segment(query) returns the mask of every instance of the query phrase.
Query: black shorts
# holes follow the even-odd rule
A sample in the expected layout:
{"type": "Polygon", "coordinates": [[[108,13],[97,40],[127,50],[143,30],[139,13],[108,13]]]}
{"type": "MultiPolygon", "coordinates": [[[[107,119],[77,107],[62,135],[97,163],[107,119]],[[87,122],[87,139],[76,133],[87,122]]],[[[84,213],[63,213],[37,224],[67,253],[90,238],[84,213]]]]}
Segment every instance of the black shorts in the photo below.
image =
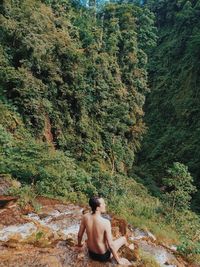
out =
{"type": "Polygon", "coordinates": [[[104,262],[109,260],[111,255],[111,253],[108,249],[104,254],[98,254],[93,252],[89,250],[88,250],[90,258],[97,261],[104,262]]]}

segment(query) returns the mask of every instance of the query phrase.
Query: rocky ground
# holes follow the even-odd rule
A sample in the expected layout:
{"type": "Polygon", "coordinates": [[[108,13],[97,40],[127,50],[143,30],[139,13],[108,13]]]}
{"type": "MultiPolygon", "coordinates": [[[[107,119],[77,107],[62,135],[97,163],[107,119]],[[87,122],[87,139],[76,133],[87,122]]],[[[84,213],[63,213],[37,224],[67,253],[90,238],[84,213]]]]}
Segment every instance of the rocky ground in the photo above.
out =
{"type": "MultiPolygon", "coordinates": [[[[22,208],[17,204],[16,199],[12,197],[0,196],[0,267],[37,267],[45,267],[86,266],[91,267],[112,266],[116,265],[114,261],[104,264],[93,261],[88,258],[86,246],[80,252],[76,246],[77,234],[80,222],[83,212],[88,212],[82,207],[71,204],[64,204],[58,201],[41,197],[36,200],[41,204],[41,209],[36,213],[30,205],[22,208]]],[[[143,231],[130,225],[127,225],[125,221],[110,215],[106,216],[112,221],[113,237],[118,237],[128,229],[129,243],[133,245],[129,248],[125,247],[120,250],[120,255],[130,261],[130,266],[160,266],[177,267],[192,266],[183,260],[176,252],[176,247],[167,247],[161,244],[157,244],[156,237],[148,231],[143,231]],[[141,256],[141,252],[153,259],[154,263],[148,265],[141,256]]]]}

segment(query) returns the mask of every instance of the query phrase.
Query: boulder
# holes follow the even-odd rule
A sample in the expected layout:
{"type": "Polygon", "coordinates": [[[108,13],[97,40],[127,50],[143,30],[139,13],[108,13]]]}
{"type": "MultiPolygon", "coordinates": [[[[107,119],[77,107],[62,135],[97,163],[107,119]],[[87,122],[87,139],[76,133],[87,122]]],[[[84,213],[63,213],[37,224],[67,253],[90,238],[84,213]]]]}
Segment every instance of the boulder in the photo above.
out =
{"type": "Polygon", "coordinates": [[[13,203],[17,201],[18,198],[16,197],[8,196],[0,195],[0,208],[7,208],[13,204],[13,203]]]}

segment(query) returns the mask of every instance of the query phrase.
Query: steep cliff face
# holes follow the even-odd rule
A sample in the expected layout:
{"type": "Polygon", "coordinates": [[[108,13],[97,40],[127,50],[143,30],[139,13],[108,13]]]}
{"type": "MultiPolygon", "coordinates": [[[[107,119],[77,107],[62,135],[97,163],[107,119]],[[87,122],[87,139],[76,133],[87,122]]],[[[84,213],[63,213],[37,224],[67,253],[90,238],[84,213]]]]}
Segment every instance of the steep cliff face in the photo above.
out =
{"type": "Polygon", "coordinates": [[[0,95],[2,101],[11,105],[19,112],[26,126],[37,139],[52,142],[56,148],[69,151],[77,160],[104,164],[104,168],[125,173],[133,164],[136,152],[139,148],[142,135],[146,129],[143,120],[143,108],[147,86],[147,56],[144,51],[146,47],[151,47],[155,40],[152,13],[132,4],[110,4],[97,14],[91,9],[87,9],[66,1],[24,1],[18,2],[4,1],[1,5],[1,40],[0,55],[1,61],[0,82],[1,86],[0,95]]]}
{"type": "MultiPolygon", "coordinates": [[[[200,112],[199,92],[200,90],[200,67],[199,63],[200,53],[200,26],[199,22],[200,6],[200,1],[147,1],[155,13],[158,29],[158,42],[156,47],[149,55],[149,73],[151,92],[148,96],[145,106],[145,118],[148,128],[148,132],[144,139],[142,150],[139,157],[139,161],[148,172],[154,179],[158,185],[162,185],[161,177],[165,177],[167,168],[173,163],[177,161],[186,164],[194,177],[197,185],[199,187],[200,167],[200,138],[199,132],[200,128],[199,120],[200,112]]],[[[199,212],[199,192],[197,192],[193,205],[199,212]]]]}
{"type": "MultiPolygon", "coordinates": [[[[1,222],[0,229],[0,266],[16,266],[21,267],[26,265],[31,267],[38,266],[62,267],[67,266],[100,266],[116,266],[114,259],[107,263],[99,263],[89,259],[86,247],[85,245],[82,250],[78,250],[76,246],[78,230],[84,207],[77,206],[73,204],[64,204],[56,200],[39,197],[37,200],[40,204],[41,208],[39,212],[35,212],[31,206],[27,206],[21,209],[15,202],[5,208],[0,210],[0,218],[1,222]]],[[[118,237],[126,230],[129,241],[133,245],[129,248],[125,247],[120,250],[120,255],[130,261],[130,264],[125,266],[142,266],[146,267],[161,266],[170,266],[177,267],[192,266],[176,255],[176,247],[165,244],[158,244],[155,236],[148,231],[140,230],[132,225],[128,225],[125,220],[112,216],[107,217],[111,220],[114,239],[118,237]]],[[[0,204],[3,198],[4,197],[0,197],[0,204]]]]}

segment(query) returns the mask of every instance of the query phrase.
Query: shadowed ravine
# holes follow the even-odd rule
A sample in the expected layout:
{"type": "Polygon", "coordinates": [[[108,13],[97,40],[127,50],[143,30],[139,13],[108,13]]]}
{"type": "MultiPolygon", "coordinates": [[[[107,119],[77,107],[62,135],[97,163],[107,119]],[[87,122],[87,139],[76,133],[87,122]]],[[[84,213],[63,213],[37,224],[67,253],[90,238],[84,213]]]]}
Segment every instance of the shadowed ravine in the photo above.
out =
{"type": "MultiPolygon", "coordinates": [[[[102,264],[88,259],[87,250],[85,247],[80,253],[75,246],[80,221],[84,208],[73,204],[63,204],[55,200],[40,198],[39,200],[42,205],[42,207],[38,213],[34,212],[30,207],[22,209],[14,202],[10,202],[7,206],[0,209],[0,266],[3,267],[31,266],[52,267],[77,266],[115,266],[114,261],[102,264]]],[[[159,266],[177,267],[186,266],[191,266],[186,263],[176,255],[175,247],[168,248],[157,244],[156,239],[150,232],[133,228],[131,225],[128,225],[129,242],[134,244],[134,249],[124,248],[120,251],[121,256],[126,258],[131,262],[131,266],[146,266],[140,258],[138,251],[139,249],[154,257],[159,266]]],[[[113,235],[115,237],[119,236],[126,226],[126,221],[111,216],[113,235]]]]}

